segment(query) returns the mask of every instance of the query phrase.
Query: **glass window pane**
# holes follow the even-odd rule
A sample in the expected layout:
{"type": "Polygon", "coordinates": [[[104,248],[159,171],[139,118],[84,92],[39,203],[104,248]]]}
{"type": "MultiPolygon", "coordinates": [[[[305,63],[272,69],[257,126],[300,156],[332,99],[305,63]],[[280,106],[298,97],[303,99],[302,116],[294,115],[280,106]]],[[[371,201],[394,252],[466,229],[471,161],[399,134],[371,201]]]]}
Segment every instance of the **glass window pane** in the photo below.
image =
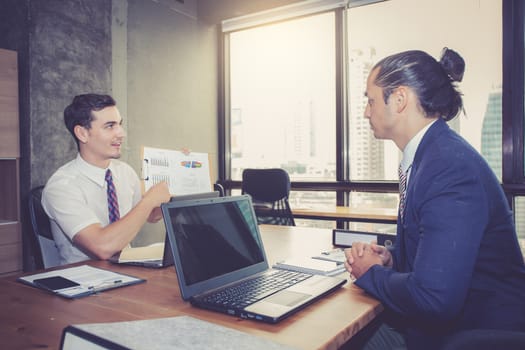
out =
{"type": "Polygon", "coordinates": [[[334,12],[322,14],[265,26],[230,33],[231,155],[231,177],[235,180],[242,179],[242,169],[277,167],[286,169],[293,180],[335,180],[335,27],[334,12]]]}
{"type": "Polygon", "coordinates": [[[359,208],[357,207],[376,208],[384,208],[397,209],[398,207],[399,196],[398,193],[381,193],[359,192],[351,192],[349,198],[349,206],[359,208]]]}
{"type": "Polygon", "coordinates": [[[337,227],[336,221],[326,220],[301,219],[295,218],[294,220],[296,224],[296,226],[303,227],[311,227],[318,228],[333,229],[337,227]]]}
{"type": "Polygon", "coordinates": [[[366,80],[372,66],[380,59],[388,55],[409,49],[419,49],[427,52],[437,59],[445,46],[458,51],[466,61],[466,70],[463,82],[458,85],[464,96],[464,104],[467,115],[461,115],[449,124],[483,154],[497,175],[501,179],[502,150],[501,101],[502,69],[502,2],[493,0],[470,0],[466,1],[446,0],[441,1],[427,0],[392,0],[365,6],[348,9],[348,45],[349,67],[348,72],[350,120],[349,124],[350,152],[350,175],[352,180],[397,180],[397,166],[401,155],[392,141],[375,141],[367,121],[363,116],[366,102],[364,95],[366,80]],[[398,16],[392,16],[392,13],[402,13],[409,21],[400,21],[398,16]],[[429,25],[430,16],[441,24],[429,25]]]}
{"type": "Polygon", "coordinates": [[[515,204],[514,217],[517,234],[521,249],[525,257],[525,197],[515,197],[515,204]]]}
{"type": "MultiPolygon", "coordinates": [[[[294,208],[317,208],[325,206],[329,206],[331,207],[336,205],[336,196],[335,192],[311,191],[290,191],[289,202],[292,212],[294,208]]],[[[306,227],[327,228],[331,229],[336,228],[336,220],[318,220],[294,218],[296,226],[306,227]]],[[[241,190],[233,189],[230,195],[241,195],[241,190]]]]}

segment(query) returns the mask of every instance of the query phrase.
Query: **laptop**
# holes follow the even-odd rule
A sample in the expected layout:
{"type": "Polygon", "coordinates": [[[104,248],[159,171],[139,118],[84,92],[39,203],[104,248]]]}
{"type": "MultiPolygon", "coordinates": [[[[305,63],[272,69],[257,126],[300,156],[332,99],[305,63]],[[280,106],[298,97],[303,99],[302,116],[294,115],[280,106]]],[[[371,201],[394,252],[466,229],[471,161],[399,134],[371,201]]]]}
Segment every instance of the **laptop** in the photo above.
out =
{"type": "Polygon", "coordinates": [[[189,194],[172,196],[170,200],[171,201],[178,201],[194,199],[209,198],[213,198],[221,196],[219,191],[211,191],[209,192],[205,192],[189,194]]]}
{"type": "Polygon", "coordinates": [[[193,306],[244,318],[271,323],[276,323],[343,285],[347,281],[341,278],[307,274],[291,271],[270,269],[260,235],[250,195],[235,196],[170,202],[161,205],[169,242],[171,247],[181,293],[184,300],[189,300],[193,306]],[[250,297],[248,301],[241,298],[252,295],[253,285],[269,279],[279,280],[284,286],[278,288],[256,293],[259,297],[250,297]]]}
{"type": "MultiPolygon", "coordinates": [[[[173,258],[171,249],[168,242],[168,238],[166,234],[164,242],[160,242],[144,247],[129,247],[111,257],[110,261],[117,264],[121,264],[146,267],[151,268],[161,268],[173,265],[173,258]]],[[[205,198],[213,198],[219,196],[219,191],[212,191],[210,192],[205,192],[192,194],[180,195],[171,197],[170,201],[178,201],[205,198]]]]}

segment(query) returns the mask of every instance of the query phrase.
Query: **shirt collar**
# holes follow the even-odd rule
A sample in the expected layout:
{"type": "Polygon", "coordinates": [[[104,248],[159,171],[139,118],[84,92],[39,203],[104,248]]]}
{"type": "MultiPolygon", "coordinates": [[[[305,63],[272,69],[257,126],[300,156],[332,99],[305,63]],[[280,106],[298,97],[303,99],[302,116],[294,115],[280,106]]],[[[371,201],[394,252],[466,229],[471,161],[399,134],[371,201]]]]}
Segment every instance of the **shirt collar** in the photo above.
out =
{"type": "MultiPolygon", "coordinates": [[[[103,169],[95,166],[85,161],[80,155],[80,153],[77,154],[76,163],[82,174],[101,187],[104,187],[106,182],[105,180],[105,176],[107,169],[112,169],[112,161],[108,168],[103,169]]],[[[113,169],[112,174],[113,178],[115,177],[113,169]]]]}
{"type": "Polygon", "coordinates": [[[401,163],[402,171],[406,172],[412,164],[417,150],[420,143],[425,134],[430,127],[437,119],[431,122],[419,131],[408,143],[405,148],[403,152],[403,157],[401,163]]]}

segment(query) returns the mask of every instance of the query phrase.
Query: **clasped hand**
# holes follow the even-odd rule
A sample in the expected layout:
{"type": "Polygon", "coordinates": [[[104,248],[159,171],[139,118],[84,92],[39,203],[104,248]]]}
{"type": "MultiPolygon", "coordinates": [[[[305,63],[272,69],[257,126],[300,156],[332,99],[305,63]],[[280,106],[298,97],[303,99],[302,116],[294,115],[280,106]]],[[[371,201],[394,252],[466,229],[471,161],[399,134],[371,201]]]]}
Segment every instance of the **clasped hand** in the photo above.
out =
{"type": "Polygon", "coordinates": [[[354,242],[351,248],[344,249],[346,258],[345,265],[346,270],[356,279],[360,277],[370,269],[373,265],[392,266],[392,257],[389,251],[383,246],[372,243],[354,242]]]}

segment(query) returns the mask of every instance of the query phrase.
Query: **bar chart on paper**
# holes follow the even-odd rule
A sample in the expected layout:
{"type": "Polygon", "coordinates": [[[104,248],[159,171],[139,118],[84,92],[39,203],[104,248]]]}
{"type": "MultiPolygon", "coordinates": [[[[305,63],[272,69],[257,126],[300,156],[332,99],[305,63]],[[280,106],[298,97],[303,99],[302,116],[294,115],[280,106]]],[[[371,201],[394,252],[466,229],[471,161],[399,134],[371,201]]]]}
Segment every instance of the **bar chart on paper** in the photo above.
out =
{"type": "Polygon", "coordinates": [[[145,192],[153,186],[164,181],[168,184],[171,195],[179,195],[208,192],[212,189],[209,157],[207,153],[191,152],[187,153],[180,151],[149,147],[143,147],[142,154],[142,177],[145,192]]]}

